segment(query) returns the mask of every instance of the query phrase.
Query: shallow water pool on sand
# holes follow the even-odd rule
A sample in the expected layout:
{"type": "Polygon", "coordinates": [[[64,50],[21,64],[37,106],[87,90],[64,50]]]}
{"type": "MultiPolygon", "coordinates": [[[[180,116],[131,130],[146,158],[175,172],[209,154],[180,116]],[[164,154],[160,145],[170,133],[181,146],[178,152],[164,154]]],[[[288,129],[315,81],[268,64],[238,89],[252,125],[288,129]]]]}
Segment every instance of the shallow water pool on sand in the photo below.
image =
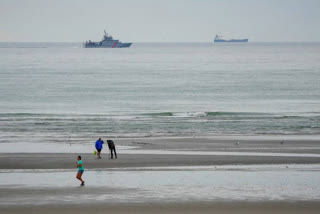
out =
{"type": "Polygon", "coordinates": [[[86,187],[78,187],[79,183],[75,178],[75,171],[65,170],[0,170],[0,205],[32,204],[73,203],[115,203],[174,202],[197,201],[232,201],[289,200],[320,200],[320,165],[311,166],[297,165],[286,167],[274,167],[270,166],[240,167],[209,167],[196,170],[197,166],[189,169],[153,169],[117,170],[109,171],[97,169],[93,171],[86,171],[83,177],[86,182],[86,187]]]}

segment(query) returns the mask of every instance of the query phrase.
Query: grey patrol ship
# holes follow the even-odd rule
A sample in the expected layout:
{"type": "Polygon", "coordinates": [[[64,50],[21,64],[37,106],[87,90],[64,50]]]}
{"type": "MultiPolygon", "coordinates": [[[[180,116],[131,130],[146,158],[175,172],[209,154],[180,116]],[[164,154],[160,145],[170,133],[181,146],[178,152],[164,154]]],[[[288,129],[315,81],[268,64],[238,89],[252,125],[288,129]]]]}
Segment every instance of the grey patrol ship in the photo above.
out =
{"type": "Polygon", "coordinates": [[[84,48],[121,48],[130,47],[132,43],[123,43],[118,40],[114,40],[112,36],[107,34],[105,30],[104,33],[104,35],[101,41],[99,42],[92,42],[91,40],[84,42],[84,48]]]}

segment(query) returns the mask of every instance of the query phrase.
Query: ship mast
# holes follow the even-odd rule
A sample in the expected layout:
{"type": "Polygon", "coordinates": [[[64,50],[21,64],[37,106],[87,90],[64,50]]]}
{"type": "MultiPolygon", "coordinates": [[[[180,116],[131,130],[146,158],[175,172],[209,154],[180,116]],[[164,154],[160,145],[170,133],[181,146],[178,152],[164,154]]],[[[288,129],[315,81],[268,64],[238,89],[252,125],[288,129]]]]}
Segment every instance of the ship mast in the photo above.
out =
{"type": "Polygon", "coordinates": [[[102,39],[102,40],[106,40],[108,37],[108,33],[107,35],[106,30],[104,30],[104,35],[102,39]]]}

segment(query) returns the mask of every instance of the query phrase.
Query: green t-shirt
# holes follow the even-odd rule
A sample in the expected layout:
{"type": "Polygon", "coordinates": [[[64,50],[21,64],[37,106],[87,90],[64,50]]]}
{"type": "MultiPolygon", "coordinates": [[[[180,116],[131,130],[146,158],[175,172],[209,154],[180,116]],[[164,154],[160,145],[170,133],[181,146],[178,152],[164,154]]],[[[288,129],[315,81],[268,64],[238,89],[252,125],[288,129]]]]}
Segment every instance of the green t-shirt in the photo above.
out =
{"type": "Polygon", "coordinates": [[[79,171],[80,170],[84,170],[83,164],[81,159],[80,161],[79,159],[78,164],[78,165],[82,164],[81,165],[83,166],[80,166],[82,167],[78,166],[79,171]]]}

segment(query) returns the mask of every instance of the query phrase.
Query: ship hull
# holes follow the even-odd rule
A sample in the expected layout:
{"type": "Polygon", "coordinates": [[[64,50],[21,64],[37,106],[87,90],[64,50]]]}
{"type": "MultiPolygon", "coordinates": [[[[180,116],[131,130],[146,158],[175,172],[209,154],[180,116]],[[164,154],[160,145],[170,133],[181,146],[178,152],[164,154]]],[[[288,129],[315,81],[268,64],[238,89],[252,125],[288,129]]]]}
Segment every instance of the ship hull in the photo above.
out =
{"type": "Polygon", "coordinates": [[[248,39],[235,39],[229,40],[217,39],[213,41],[216,43],[238,43],[236,42],[240,43],[238,42],[242,43],[241,42],[243,43],[248,42],[248,39]]]}
{"type": "Polygon", "coordinates": [[[84,44],[84,48],[127,48],[131,46],[133,44],[131,43],[121,43],[105,44],[101,44],[93,42],[92,43],[84,44]]]}

